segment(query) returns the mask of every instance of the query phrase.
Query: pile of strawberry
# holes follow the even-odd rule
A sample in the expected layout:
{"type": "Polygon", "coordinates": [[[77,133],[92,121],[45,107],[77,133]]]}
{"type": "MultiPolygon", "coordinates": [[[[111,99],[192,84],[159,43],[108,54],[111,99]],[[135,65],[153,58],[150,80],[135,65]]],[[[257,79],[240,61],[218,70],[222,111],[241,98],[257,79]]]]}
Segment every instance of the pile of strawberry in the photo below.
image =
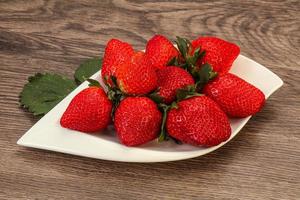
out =
{"type": "Polygon", "coordinates": [[[229,138],[231,134],[231,129],[228,117],[241,118],[255,114],[261,109],[265,101],[265,96],[260,90],[233,74],[229,73],[230,68],[239,54],[240,50],[238,46],[218,38],[212,37],[201,37],[191,42],[186,39],[177,37],[177,48],[166,38],[161,35],[156,35],[147,42],[145,52],[135,51],[130,44],[112,38],[107,44],[104,55],[101,76],[107,87],[107,93],[97,81],[88,79],[90,87],[85,89],[75,96],[64,113],[60,122],[63,127],[84,132],[95,133],[105,128],[113,121],[120,142],[128,146],[137,146],[148,142],[156,138],[160,141],[169,139],[194,145],[209,146],[217,145],[229,138]]]}

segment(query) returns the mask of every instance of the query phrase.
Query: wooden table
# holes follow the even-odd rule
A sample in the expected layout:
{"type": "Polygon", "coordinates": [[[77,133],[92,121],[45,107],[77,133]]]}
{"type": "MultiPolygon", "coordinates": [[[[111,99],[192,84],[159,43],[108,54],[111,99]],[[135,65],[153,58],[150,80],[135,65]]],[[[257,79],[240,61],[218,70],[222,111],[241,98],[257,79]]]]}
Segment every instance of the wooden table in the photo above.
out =
{"type": "Polygon", "coordinates": [[[300,193],[300,63],[300,1],[228,1],[224,2],[220,1],[178,1],[174,2],[156,1],[128,1],[124,0],[106,1],[49,1],[38,0],[29,2],[13,1],[0,1],[0,118],[0,199],[178,199],[300,199],[300,193]],[[17,139],[38,120],[19,107],[18,96],[28,77],[36,72],[57,72],[71,77],[78,64],[87,58],[102,55],[105,44],[112,37],[119,38],[133,44],[136,49],[143,49],[147,40],[155,33],[161,33],[172,39],[177,35],[192,38],[202,35],[215,35],[239,44],[243,55],[248,56],[272,70],[284,80],[284,86],[269,99],[262,112],[253,117],[236,138],[219,150],[201,157],[176,162],[148,164],[111,162],[16,146],[17,139]]]}

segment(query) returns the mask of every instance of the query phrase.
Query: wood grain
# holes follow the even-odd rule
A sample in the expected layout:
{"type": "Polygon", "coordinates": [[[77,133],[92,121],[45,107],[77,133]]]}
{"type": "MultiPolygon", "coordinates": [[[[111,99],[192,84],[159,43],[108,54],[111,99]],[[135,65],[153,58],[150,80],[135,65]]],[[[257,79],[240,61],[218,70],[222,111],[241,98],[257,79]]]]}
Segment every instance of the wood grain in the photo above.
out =
{"type": "Polygon", "coordinates": [[[296,0],[251,1],[247,0],[210,1],[206,0],[194,1],[189,0],[181,1],[128,1],[124,0],[104,1],[46,1],[42,0],[28,1],[2,1],[0,3],[0,109],[0,199],[186,199],[300,199],[300,85],[300,1],[296,0]],[[110,162],[21,147],[16,145],[16,140],[38,120],[19,108],[18,95],[26,81],[27,77],[37,72],[45,71],[56,72],[72,77],[74,69],[86,58],[102,55],[105,44],[110,38],[115,37],[132,43],[136,49],[143,49],[146,41],[155,33],[161,33],[172,39],[177,35],[194,38],[200,35],[215,35],[239,44],[243,54],[266,66],[280,76],[285,82],[284,86],[269,99],[263,111],[256,115],[234,140],[211,154],[193,159],[175,162],[146,164],[110,162]]]}

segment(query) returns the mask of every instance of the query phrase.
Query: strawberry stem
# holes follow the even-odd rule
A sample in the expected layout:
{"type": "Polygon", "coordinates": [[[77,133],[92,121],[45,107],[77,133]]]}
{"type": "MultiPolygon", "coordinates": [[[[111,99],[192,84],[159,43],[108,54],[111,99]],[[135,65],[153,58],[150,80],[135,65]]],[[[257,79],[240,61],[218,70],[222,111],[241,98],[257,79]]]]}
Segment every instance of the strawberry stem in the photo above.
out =
{"type": "Polygon", "coordinates": [[[167,140],[167,134],[165,130],[166,119],[167,117],[167,113],[170,108],[170,106],[163,104],[159,104],[159,106],[163,111],[163,117],[162,121],[160,134],[158,138],[158,141],[161,142],[165,140],[167,140]]]}
{"type": "Polygon", "coordinates": [[[158,142],[166,141],[170,139],[171,139],[177,144],[183,144],[178,140],[169,135],[165,129],[167,116],[168,111],[173,108],[178,109],[177,103],[175,102],[174,102],[170,105],[168,105],[160,103],[158,106],[161,109],[163,113],[163,117],[161,126],[161,130],[160,134],[158,138],[158,142]]]}

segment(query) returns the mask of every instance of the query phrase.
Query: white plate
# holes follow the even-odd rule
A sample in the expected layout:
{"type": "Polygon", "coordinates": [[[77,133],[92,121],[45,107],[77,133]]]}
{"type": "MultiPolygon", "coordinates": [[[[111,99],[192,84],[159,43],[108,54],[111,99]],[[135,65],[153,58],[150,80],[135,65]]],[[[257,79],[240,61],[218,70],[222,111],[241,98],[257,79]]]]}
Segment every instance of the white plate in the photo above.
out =
{"type": "MultiPolygon", "coordinates": [[[[232,139],[237,134],[250,118],[234,119],[230,120],[232,131],[231,138],[217,146],[206,148],[201,148],[188,145],[177,145],[171,141],[160,143],[153,141],[145,145],[137,147],[127,147],[120,144],[112,127],[102,133],[95,135],[88,134],[76,131],[69,130],[61,127],[59,123],[60,118],[73,97],[83,89],[87,87],[88,83],[84,82],[42,118],[18,140],[17,144],[24,146],[54,151],[82,156],[106,160],[129,162],[159,162],[181,160],[195,157],[203,155],[213,151],[219,148],[232,139]]],[[[237,75],[260,89],[268,97],[275,91],[283,85],[283,81],[275,74],[266,68],[245,56],[240,55],[234,63],[231,72],[237,75]]],[[[91,77],[98,80],[100,79],[100,72],[98,72],[91,77]]]]}

